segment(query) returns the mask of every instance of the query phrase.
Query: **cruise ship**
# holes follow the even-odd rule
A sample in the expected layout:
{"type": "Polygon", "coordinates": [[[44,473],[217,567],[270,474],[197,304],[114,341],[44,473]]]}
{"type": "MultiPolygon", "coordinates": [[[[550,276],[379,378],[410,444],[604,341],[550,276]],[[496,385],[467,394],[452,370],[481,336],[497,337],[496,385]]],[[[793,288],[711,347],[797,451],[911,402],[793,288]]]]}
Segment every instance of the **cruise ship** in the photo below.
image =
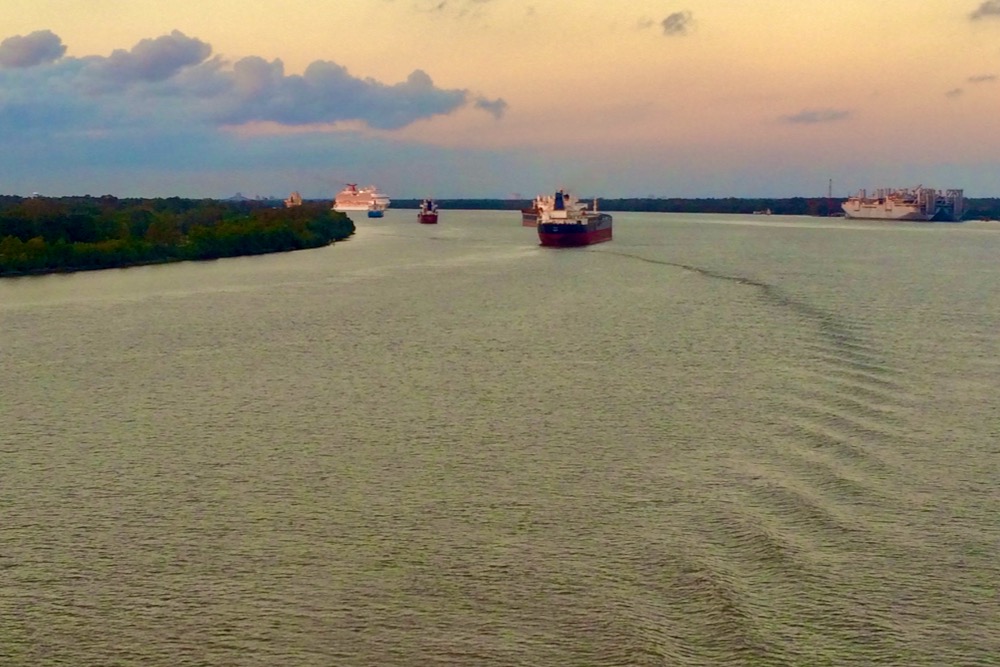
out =
{"type": "Polygon", "coordinates": [[[339,212],[379,210],[385,210],[390,204],[389,197],[379,192],[375,186],[371,185],[359,188],[356,183],[348,183],[344,189],[336,195],[333,205],[333,210],[339,212]]]}
{"type": "Polygon", "coordinates": [[[961,189],[950,189],[943,191],[919,186],[915,188],[892,189],[880,188],[871,193],[863,190],[850,197],[841,205],[846,217],[856,219],[908,221],[959,221],[964,211],[964,195],[961,189]]]}

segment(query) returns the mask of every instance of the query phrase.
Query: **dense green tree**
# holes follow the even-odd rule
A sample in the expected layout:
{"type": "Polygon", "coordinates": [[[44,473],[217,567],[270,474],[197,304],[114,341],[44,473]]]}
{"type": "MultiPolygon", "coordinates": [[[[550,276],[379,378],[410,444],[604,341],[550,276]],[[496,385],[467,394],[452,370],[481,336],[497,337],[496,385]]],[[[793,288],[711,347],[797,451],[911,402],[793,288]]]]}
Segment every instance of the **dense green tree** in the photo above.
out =
{"type": "Polygon", "coordinates": [[[294,208],[279,207],[274,203],[179,199],[119,199],[106,195],[98,198],[87,196],[61,199],[0,197],[0,275],[95,269],[158,262],[214,258],[285,251],[322,246],[351,235],[355,226],[345,215],[331,211],[328,203],[313,202],[294,208]]]}

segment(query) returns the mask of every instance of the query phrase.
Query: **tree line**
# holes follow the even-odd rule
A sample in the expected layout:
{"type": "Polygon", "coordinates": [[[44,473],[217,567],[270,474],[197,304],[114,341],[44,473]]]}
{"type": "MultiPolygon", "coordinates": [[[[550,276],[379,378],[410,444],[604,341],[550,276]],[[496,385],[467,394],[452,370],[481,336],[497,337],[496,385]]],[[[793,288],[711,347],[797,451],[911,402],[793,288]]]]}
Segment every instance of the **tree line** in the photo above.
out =
{"type": "Polygon", "coordinates": [[[188,260],[200,260],[269,253],[318,247],[349,237],[356,229],[347,215],[331,211],[329,202],[305,202],[300,206],[286,208],[273,202],[170,198],[148,199],[120,199],[110,196],[61,198],[0,196],[0,276],[109,268],[188,260]]]}

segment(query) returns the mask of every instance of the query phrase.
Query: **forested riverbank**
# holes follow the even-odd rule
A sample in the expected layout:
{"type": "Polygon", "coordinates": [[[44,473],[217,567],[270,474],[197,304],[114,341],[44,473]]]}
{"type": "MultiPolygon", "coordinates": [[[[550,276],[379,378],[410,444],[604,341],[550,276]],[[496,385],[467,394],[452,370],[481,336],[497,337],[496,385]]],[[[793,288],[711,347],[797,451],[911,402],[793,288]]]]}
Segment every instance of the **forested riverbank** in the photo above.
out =
{"type": "Polygon", "coordinates": [[[285,208],[272,202],[169,198],[151,199],[120,199],[109,196],[98,197],[30,198],[3,196],[0,200],[0,276],[99,269],[190,260],[203,260],[278,252],[318,247],[349,237],[356,229],[347,215],[331,211],[329,202],[306,202],[299,206],[285,208]]]}

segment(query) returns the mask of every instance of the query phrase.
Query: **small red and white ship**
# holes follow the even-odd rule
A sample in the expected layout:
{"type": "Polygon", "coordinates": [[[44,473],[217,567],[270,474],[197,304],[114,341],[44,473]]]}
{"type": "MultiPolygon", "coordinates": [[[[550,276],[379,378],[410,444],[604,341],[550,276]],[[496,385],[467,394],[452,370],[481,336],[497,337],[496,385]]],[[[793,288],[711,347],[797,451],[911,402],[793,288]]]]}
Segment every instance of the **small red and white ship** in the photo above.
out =
{"type": "Polygon", "coordinates": [[[438,224],[438,206],[432,199],[424,199],[421,203],[418,212],[418,221],[422,224],[438,224]]]}
{"type": "Polygon", "coordinates": [[[611,215],[599,212],[596,197],[589,211],[586,204],[580,204],[569,194],[560,189],[551,199],[551,206],[545,201],[540,209],[537,226],[541,246],[560,247],[583,246],[612,240],[613,221],[611,215]]]}

